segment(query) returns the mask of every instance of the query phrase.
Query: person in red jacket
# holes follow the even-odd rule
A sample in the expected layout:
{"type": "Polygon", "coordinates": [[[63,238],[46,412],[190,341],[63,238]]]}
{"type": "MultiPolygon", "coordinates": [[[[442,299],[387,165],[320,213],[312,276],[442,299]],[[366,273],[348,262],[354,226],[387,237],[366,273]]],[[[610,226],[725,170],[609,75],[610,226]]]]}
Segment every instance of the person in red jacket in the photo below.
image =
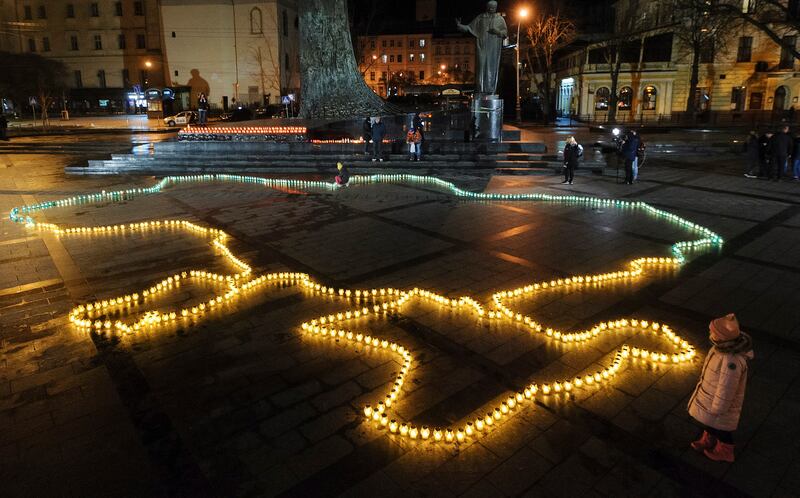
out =
{"type": "Polygon", "coordinates": [[[413,160],[419,161],[421,156],[422,142],[422,136],[420,132],[417,128],[412,128],[409,129],[406,139],[407,144],[409,144],[409,150],[410,154],[409,161],[415,161],[413,160]]]}
{"type": "Polygon", "coordinates": [[[734,450],[733,433],[738,426],[744,398],[749,360],[753,358],[752,343],[750,336],[740,330],[738,321],[733,313],[710,322],[709,329],[712,346],[705,360],[700,378],[695,390],[689,401],[688,412],[692,417],[703,425],[704,429],[699,439],[690,444],[695,451],[702,451],[710,460],[730,462],[734,462],[734,450]]]}

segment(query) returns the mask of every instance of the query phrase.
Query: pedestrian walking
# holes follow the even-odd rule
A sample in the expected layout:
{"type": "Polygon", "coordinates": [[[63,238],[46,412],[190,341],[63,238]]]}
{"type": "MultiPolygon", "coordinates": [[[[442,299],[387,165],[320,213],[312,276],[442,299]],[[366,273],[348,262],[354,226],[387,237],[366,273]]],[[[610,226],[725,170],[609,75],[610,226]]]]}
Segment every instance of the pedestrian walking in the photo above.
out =
{"type": "Polygon", "coordinates": [[[372,121],[370,117],[366,117],[362,125],[362,138],[364,141],[364,154],[367,155],[370,153],[370,143],[372,140],[372,121]]]}
{"type": "Polygon", "coordinates": [[[583,147],[577,143],[576,139],[571,135],[567,140],[563,151],[564,165],[563,164],[564,172],[564,181],[560,182],[563,184],[573,184],[574,172],[578,166],[580,157],[583,155],[583,147]]]}
{"type": "Polygon", "coordinates": [[[201,126],[205,126],[207,122],[207,115],[209,108],[209,103],[207,98],[204,93],[200,93],[198,100],[198,124],[201,126]]]}
{"type": "Polygon", "coordinates": [[[800,133],[797,133],[794,139],[792,158],[792,168],[793,180],[797,181],[800,180],[800,133]]]}
{"type": "Polygon", "coordinates": [[[412,122],[413,120],[412,124],[413,128],[419,132],[422,138],[423,142],[425,138],[424,135],[424,124],[420,116],[419,112],[417,112],[414,116],[412,122]]]}
{"type": "Polygon", "coordinates": [[[633,165],[637,155],[640,140],[637,134],[631,130],[622,145],[621,154],[625,162],[625,184],[631,185],[633,182],[633,165]]]}
{"type": "Polygon", "coordinates": [[[349,181],[350,175],[347,167],[340,162],[337,162],[337,174],[334,179],[337,186],[347,186],[349,181]]]}
{"type": "Polygon", "coordinates": [[[376,117],[372,127],[373,151],[373,156],[372,161],[383,161],[382,148],[384,138],[386,134],[386,128],[380,117],[376,117]]]}
{"type": "Polygon", "coordinates": [[[4,114],[0,111],[0,140],[7,141],[9,140],[7,133],[8,123],[7,119],[4,114]]]}
{"type": "Polygon", "coordinates": [[[767,132],[759,138],[759,159],[760,163],[759,178],[767,178],[769,175],[772,160],[771,143],[773,135],[771,132],[767,132]]]}
{"type": "Polygon", "coordinates": [[[638,181],[639,169],[643,165],[645,157],[646,151],[646,146],[640,135],[634,130],[631,130],[631,133],[637,136],[639,140],[639,143],[637,147],[636,156],[633,166],[633,182],[638,181]]]}
{"type": "Polygon", "coordinates": [[[784,126],[781,131],[773,136],[771,141],[772,167],[769,175],[769,179],[773,179],[773,173],[775,181],[781,181],[782,177],[786,170],[789,158],[793,151],[793,142],[792,138],[789,134],[789,126],[784,126]]]}
{"type": "Polygon", "coordinates": [[[415,128],[411,128],[408,132],[406,138],[406,142],[409,146],[409,151],[410,155],[409,160],[414,162],[414,160],[419,161],[421,156],[422,142],[422,136],[419,130],[415,128]]]}
{"type": "Polygon", "coordinates": [[[741,331],[736,316],[732,313],[710,322],[709,327],[711,347],[704,363],[698,383],[689,401],[688,409],[689,415],[705,427],[699,438],[690,444],[695,451],[702,451],[710,460],[730,462],[734,462],[734,444],[733,433],[738,426],[744,398],[748,368],[748,360],[753,359],[752,341],[749,335],[741,331]]]}
{"type": "Polygon", "coordinates": [[[754,130],[750,130],[745,147],[746,149],[747,163],[744,176],[752,179],[757,178],[758,170],[760,169],[761,159],[760,141],[757,132],[754,130]]]}

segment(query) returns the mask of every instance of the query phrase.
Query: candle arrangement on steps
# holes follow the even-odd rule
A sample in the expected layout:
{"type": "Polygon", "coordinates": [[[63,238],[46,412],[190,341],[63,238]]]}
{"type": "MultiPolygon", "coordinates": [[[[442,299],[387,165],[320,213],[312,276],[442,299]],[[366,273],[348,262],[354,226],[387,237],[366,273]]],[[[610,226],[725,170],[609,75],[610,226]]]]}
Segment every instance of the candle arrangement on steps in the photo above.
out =
{"type": "Polygon", "coordinates": [[[534,283],[493,293],[488,311],[479,301],[467,296],[449,297],[422,288],[404,289],[391,288],[355,289],[336,288],[316,282],[305,272],[275,272],[255,275],[252,267],[234,254],[227,244],[229,237],[223,230],[201,226],[189,220],[155,220],[99,226],[64,226],[35,220],[36,213],[55,208],[91,203],[126,201],[138,196],[156,194],[171,185],[191,183],[230,182],[260,185],[267,188],[331,192],[337,188],[328,182],[253,177],[234,175],[167,176],[151,187],[81,195],[12,209],[10,216],[12,221],[61,236],[112,235],[153,230],[183,230],[194,235],[210,238],[210,243],[236,271],[227,275],[200,269],[189,270],[174,274],[137,292],[80,304],[70,311],[69,321],[87,331],[128,334],[144,329],[171,325],[190,326],[215,311],[218,316],[235,311],[229,304],[269,284],[296,285],[314,294],[339,297],[356,305],[350,308],[303,322],[299,327],[304,333],[387,352],[396,356],[401,367],[389,391],[380,399],[363,407],[363,415],[377,426],[398,437],[431,441],[435,443],[459,443],[491,429],[496,424],[541,396],[559,395],[578,389],[589,389],[612,380],[625,362],[635,358],[657,364],[678,364],[690,361],[695,357],[695,349],[667,325],[641,318],[627,317],[598,323],[584,330],[567,332],[543,325],[530,316],[514,310],[507,302],[547,291],[575,289],[640,278],[647,267],[676,268],[686,262],[686,251],[711,246],[720,247],[724,240],[709,229],[643,202],[537,193],[499,194],[466,191],[435,177],[411,175],[376,175],[351,177],[353,185],[399,183],[435,187],[461,198],[485,201],[538,201],[639,210],[657,218],[666,219],[700,236],[693,240],[676,242],[671,247],[672,257],[640,257],[629,262],[627,268],[609,273],[576,275],[534,283]],[[661,339],[670,347],[666,350],[651,350],[624,344],[614,353],[611,364],[596,371],[545,383],[530,383],[511,393],[500,404],[486,407],[486,414],[450,427],[430,427],[392,417],[392,408],[402,394],[402,388],[414,362],[410,349],[388,338],[345,327],[347,322],[370,317],[383,317],[399,313],[411,299],[427,302],[458,312],[472,313],[479,320],[516,323],[525,327],[533,334],[543,334],[546,338],[566,344],[582,343],[613,332],[627,330],[661,339]],[[224,289],[209,298],[184,307],[165,310],[142,310],[155,298],[175,291],[185,281],[198,281],[224,289]],[[129,320],[111,319],[112,312],[129,320]]]}

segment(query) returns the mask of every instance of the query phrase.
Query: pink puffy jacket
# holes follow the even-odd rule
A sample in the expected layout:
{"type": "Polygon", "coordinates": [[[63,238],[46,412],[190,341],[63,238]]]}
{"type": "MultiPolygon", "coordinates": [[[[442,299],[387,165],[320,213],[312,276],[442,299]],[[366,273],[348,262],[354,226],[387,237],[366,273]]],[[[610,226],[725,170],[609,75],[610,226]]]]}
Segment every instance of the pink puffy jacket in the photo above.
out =
{"type": "Polygon", "coordinates": [[[753,352],[749,351],[742,353],[723,353],[718,351],[716,347],[712,347],[705,360],[700,379],[688,405],[689,414],[696,420],[705,425],[719,430],[732,431],[737,428],[743,403],[748,369],[747,361],[753,357],[753,352]]]}

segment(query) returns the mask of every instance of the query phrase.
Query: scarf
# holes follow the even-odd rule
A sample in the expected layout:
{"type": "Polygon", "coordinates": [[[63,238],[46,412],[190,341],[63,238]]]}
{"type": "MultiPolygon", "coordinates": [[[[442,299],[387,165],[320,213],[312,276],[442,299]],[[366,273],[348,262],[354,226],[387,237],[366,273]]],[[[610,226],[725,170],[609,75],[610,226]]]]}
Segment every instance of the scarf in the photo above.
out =
{"type": "Polygon", "coordinates": [[[748,334],[741,332],[737,338],[727,341],[716,341],[711,339],[712,344],[716,347],[716,349],[722,353],[730,353],[735,354],[748,352],[752,350],[752,339],[748,334]]]}

